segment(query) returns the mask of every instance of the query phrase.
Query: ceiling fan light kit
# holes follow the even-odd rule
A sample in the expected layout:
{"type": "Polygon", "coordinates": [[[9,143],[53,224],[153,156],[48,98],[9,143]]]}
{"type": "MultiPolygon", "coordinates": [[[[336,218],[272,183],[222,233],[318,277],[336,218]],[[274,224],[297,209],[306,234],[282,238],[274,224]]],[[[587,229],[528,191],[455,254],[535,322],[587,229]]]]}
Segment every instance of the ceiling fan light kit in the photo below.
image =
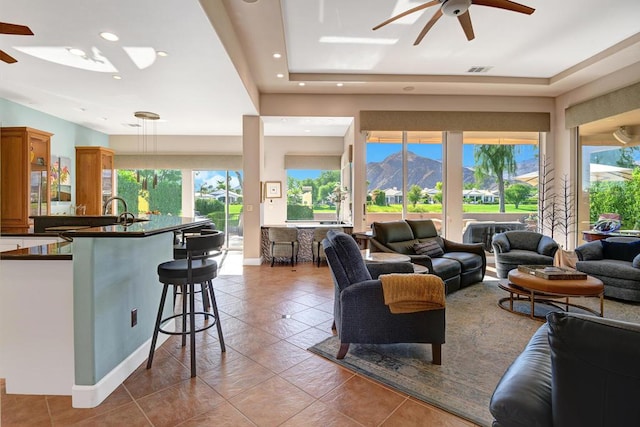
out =
{"type": "Polygon", "coordinates": [[[425,25],[413,44],[418,45],[428,32],[443,15],[457,18],[465,34],[466,38],[470,41],[475,38],[469,10],[471,5],[485,6],[526,14],[530,15],[536,10],[532,8],[509,0],[432,0],[398,14],[375,26],[372,30],[376,30],[407,15],[414,13],[432,6],[439,5],[439,8],[425,25]]]}
{"type": "Polygon", "coordinates": [[[445,0],[442,4],[441,8],[443,13],[448,16],[456,17],[467,12],[468,9],[472,3],[471,0],[445,0]]]}

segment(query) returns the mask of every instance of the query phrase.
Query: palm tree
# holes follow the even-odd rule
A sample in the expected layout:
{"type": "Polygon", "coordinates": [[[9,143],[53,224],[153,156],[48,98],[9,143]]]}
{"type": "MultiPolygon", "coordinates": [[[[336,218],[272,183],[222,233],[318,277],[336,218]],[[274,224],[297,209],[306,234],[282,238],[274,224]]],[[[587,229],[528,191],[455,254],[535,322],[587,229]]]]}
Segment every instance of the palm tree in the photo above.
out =
{"type": "Polygon", "coordinates": [[[492,144],[490,145],[476,145],[474,151],[474,157],[476,164],[475,174],[477,179],[482,180],[489,176],[495,177],[497,180],[500,199],[499,202],[499,213],[505,213],[505,193],[504,176],[505,172],[511,175],[515,174],[516,167],[515,152],[515,146],[511,145],[492,144]]]}

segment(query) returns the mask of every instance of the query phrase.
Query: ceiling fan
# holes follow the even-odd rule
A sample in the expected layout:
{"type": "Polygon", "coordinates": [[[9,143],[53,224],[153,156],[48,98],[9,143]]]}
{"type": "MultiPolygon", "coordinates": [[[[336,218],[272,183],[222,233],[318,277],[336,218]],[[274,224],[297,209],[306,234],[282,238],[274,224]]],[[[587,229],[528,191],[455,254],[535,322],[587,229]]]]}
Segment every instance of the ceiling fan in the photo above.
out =
{"type": "Polygon", "coordinates": [[[536,9],[507,0],[433,0],[396,15],[389,19],[374,27],[374,31],[394,21],[410,14],[436,5],[440,5],[440,7],[424,27],[413,44],[418,45],[422,40],[426,34],[440,18],[444,15],[457,17],[468,40],[473,40],[475,36],[472,25],[469,10],[468,10],[471,5],[487,6],[531,15],[536,9]]]}
{"type": "MultiPolygon", "coordinates": [[[[0,22],[0,34],[21,35],[34,35],[30,28],[26,26],[22,25],[0,22]]],[[[17,60],[2,50],[0,50],[0,59],[6,63],[13,63],[17,62],[17,60]]]]}

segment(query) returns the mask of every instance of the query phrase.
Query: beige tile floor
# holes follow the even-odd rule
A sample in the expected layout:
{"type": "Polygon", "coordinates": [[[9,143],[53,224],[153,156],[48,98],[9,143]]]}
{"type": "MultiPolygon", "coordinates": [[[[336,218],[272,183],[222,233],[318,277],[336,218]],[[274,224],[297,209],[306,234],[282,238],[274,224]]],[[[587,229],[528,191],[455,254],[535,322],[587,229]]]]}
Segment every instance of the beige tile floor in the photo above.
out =
{"type": "Polygon", "coordinates": [[[227,351],[221,354],[215,328],[198,335],[197,378],[190,378],[188,347],[182,349],[179,337],[171,337],[156,353],[152,369],[148,370],[142,365],[98,407],[91,409],[73,409],[70,397],[6,395],[4,380],[0,380],[1,426],[54,426],[75,425],[98,426],[433,426],[469,426],[473,424],[351,372],[306,350],[309,346],[331,335],[333,286],[326,264],[319,268],[311,263],[298,264],[295,268],[285,265],[242,266],[240,253],[229,253],[214,284],[227,351]]]}

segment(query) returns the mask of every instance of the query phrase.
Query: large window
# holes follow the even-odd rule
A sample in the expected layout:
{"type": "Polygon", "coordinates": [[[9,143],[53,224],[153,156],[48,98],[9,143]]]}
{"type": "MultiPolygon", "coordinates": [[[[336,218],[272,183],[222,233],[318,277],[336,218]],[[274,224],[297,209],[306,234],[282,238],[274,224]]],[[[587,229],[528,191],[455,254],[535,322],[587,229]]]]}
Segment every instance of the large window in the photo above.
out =
{"type": "Polygon", "coordinates": [[[154,170],[134,170],[118,169],[117,174],[117,195],[125,199],[129,211],[135,214],[157,214],[182,216],[181,205],[182,177],[181,171],[168,169],[154,170]]]}
{"type": "Polygon", "coordinates": [[[585,135],[581,140],[581,173],[580,186],[581,202],[579,212],[578,231],[589,230],[602,214],[614,214],[619,216],[623,230],[640,230],[640,169],[638,165],[640,161],[640,146],[626,146],[614,140],[605,138],[590,138],[585,135]]]}
{"type": "Polygon", "coordinates": [[[439,227],[442,223],[443,150],[442,139],[442,132],[370,132],[367,140],[366,163],[367,189],[367,201],[366,222],[369,226],[373,221],[386,221],[404,218],[432,218],[439,227]]]}
{"type": "Polygon", "coordinates": [[[227,248],[232,249],[241,249],[243,236],[243,176],[242,171],[214,170],[193,171],[195,215],[210,218],[215,224],[217,229],[226,232],[227,248]]]}
{"type": "Polygon", "coordinates": [[[342,202],[348,190],[341,184],[341,171],[335,170],[287,169],[287,221],[339,221],[343,219],[342,202]]]}

